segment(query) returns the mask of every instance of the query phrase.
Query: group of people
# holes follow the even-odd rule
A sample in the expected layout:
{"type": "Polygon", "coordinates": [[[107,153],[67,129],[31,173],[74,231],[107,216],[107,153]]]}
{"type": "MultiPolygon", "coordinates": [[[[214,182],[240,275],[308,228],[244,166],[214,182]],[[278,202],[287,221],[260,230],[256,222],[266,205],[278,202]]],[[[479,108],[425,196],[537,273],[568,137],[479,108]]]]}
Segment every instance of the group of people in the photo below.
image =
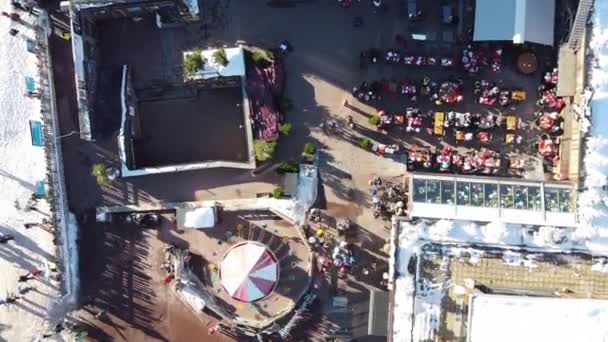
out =
{"type": "Polygon", "coordinates": [[[419,169],[434,170],[445,173],[480,174],[490,175],[498,173],[501,166],[501,157],[499,153],[491,149],[484,147],[476,151],[471,152],[465,155],[459,154],[446,145],[441,151],[436,153],[426,150],[419,150],[415,149],[409,152],[407,164],[409,170],[415,170],[419,169]]]}
{"type": "Polygon", "coordinates": [[[372,102],[382,100],[384,94],[392,96],[395,95],[403,95],[413,103],[418,102],[419,97],[425,98],[437,105],[458,103],[464,101],[462,80],[450,79],[444,82],[440,83],[432,81],[428,76],[418,82],[407,79],[401,80],[392,79],[388,80],[384,79],[377,81],[369,82],[365,81],[357,86],[353,87],[352,95],[363,102],[372,102]]]}
{"type": "Polygon", "coordinates": [[[404,188],[400,185],[384,181],[381,178],[377,177],[369,181],[370,187],[370,194],[372,199],[373,211],[373,215],[377,218],[381,216],[386,217],[393,215],[401,216],[407,208],[406,209],[407,198],[407,194],[404,188]]]}
{"type": "Polygon", "coordinates": [[[481,67],[489,67],[491,71],[498,72],[502,70],[503,60],[503,50],[500,48],[494,48],[489,51],[481,50],[483,49],[474,48],[469,44],[462,52],[462,58],[461,60],[464,70],[470,73],[478,73],[481,67]]]}
{"type": "Polygon", "coordinates": [[[15,294],[9,294],[4,298],[0,298],[0,305],[9,305],[17,303],[24,296],[29,292],[35,288],[27,283],[31,280],[36,279],[42,275],[42,270],[34,269],[26,274],[19,276],[18,280],[17,293],[15,294]]]}
{"type": "Polygon", "coordinates": [[[557,68],[550,71],[546,72],[539,87],[539,98],[537,105],[542,109],[534,113],[536,118],[534,122],[541,132],[540,138],[537,144],[538,153],[545,158],[553,161],[557,161],[559,157],[559,137],[563,132],[561,125],[562,121],[561,112],[565,106],[565,101],[562,97],[558,96],[556,92],[558,77],[557,68]]]}
{"type": "Polygon", "coordinates": [[[382,60],[383,61],[388,64],[396,65],[413,66],[419,67],[426,66],[432,67],[437,66],[447,68],[455,67],[455,60],[450,57],[440,57],[417,55],[405,54],[395,49],[388,49],[384,51],[374,48],[368,49],[360,52],[360,67],[363,68],[370,64],[375,64],[382,60]]]}
{"type": "Polygon", "coordinates": [[[485,105],[492,106],[496,105],[505,106],[517,103],[526,99],[526,92],[519,90],[511,90],[503,89],[497,86],[496,83],[484,80],[475,81],[474,90],[474,94],[478,100],[478,103],[485,105]]]}

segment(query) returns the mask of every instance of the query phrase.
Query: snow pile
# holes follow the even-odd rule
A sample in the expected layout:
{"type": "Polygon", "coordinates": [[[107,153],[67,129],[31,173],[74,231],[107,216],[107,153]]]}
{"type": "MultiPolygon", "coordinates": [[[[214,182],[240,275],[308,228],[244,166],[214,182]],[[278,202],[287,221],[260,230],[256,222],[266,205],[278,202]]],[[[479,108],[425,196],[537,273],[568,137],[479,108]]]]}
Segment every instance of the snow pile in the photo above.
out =
{"type": "Polygon", "coordinates": [[[592,271],[599,272],[608,272],[608,259],[604,258],[599,258],[595,260],[591,268],[592,271]]]}
{"type": "Polygon", "coordinates": [[[407,342],[412,341],[412,332],[414,324],[413,318],[414,316],[414,301],[415,287],[413,275],[408,272],[408,265],[413,256],[418,252],[418,234],[417,227],[410,225],[404,225],[401,229],[398,239],[396,255],[396,277],[394,285],[394,311],[393,340],[407,342]]]}
{"type": "Polygon", "coordinates": [[[574,299],[535,297],[487,295],[476,295],[472,300],[470,310],[469,333],[468,342],[511,342],[542,341],[561,342],[584,341],[606,341],[608,337],[608,301],[604,300],[574,299]]]}
{"type": "Polygon", "coordinates": [[[608,184],[608,62],[608,1],[596,1],[592,18],[593,30],[590,44],[596,63],[590,71],[590,82],[593,89],[593,96],[590,102],[591,112],[591,128],[586,143],[583,174],[585,178],[583,192],[578,195],[578,209],[580,225],[574,236],[575,240],[584,241],[589,249],[594,250],[599,249],[604,251],[608,242],[608,193],[605,189],[608,184]]]}
{"type": "MultiPolygon", "coordinates": [[[[51,268],[56,248],[52,241],[54,236],[47,226],[34,226],[28,229],[23,228],[25,223],[41,224],[43,219],[50,217],[48,204],[43,200],[31,202],[32,194],[36,193],[37,182],[46,180],[45,154],[42,147],[33,146],[30,131],[30,119],[42,122],[40,100],[25,97],[26,88],[25,77],[32,77],[37,88],[39,81],[36,56],[27,51],[26,39],[35,40],[35,34],[31,27],[34,19],[21,12],[22,19],[29,25],[19,24],[5,17],[0,17],[0,31],[6,35],[0,42],[0,93],[0,159],[2,163],[0,169],[0,235],[14,235],[14,240],[0,246],[0,270],[2,277],[0,284],[0,296],[3,300],[10,295],[17,295],[18,278],[34,269],[44,270],[51,268]],[[7,34],[12,27],[20,32],[14,37],[7,34]]],[[[8,306],[0,306],[0,321],[2,325],[0,332],[0,340],[13,341],[32,341],[45,328],[47,312],[53,301],[57,299],[59,284],[55,281],[44,277],[49,272],[44,272],[41,279],[27,282],[36,289],[26,293],[15,304],[8,306]]],[[[12,12],[9,0],[0,3],[0,11],[12,12]]]]}

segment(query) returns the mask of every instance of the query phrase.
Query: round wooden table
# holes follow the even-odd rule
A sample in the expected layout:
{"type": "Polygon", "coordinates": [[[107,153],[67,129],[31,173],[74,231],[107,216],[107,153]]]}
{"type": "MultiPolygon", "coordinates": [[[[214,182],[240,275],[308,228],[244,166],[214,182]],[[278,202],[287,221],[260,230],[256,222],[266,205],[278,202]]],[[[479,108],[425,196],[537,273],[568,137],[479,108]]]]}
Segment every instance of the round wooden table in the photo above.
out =
{"type": "Polygon", "coordinates": [[[537,58],[535,54],[531,52],[525,52],[520,54],[517,60],[517,67],[520,72],[527,75],[533,73],[537,70],[538,66],[538,62],[537,58]]]}

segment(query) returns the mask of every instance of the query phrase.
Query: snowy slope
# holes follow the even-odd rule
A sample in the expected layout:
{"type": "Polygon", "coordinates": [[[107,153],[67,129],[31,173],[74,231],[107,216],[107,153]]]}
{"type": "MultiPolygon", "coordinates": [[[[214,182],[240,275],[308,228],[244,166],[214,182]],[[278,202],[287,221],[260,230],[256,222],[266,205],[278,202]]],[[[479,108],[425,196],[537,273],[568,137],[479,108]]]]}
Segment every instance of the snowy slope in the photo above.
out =
{"type": "MultiPolygon", "coordinates": [[[[23,25],[13,22],[5,17],[0,17],[0,31],[4,36],[0,43],[0,126],[0,234],[13,234],[16,240],[0,245],[0,298],[5,299],[8,294],[17,294],[18,276],[26,273],[35,268],[43,270],[53,259],[55,252],[52,233],[39,227],[24,229],[23,223],[40,223],[43,218],[49,218],[48,203],[39,202],[38,211],[26,210],[26,205],[35,189],[37,181],[45,180],[45,158],[43,148],[32,146],[29,124],[29,120],[41,120],[39,100],[25,97],[25,76],[33,77],[37,81],[36,56],[26,50],[26,38],[35,39],[33,30],[23,25]],[[6,33],[13,27],[19,30],[19,34],[14,38],[6,33]]],[[[39,281],[28,282],[36,289],[27,293],[16,305],[0,306],[0,340],[13,341],[29,341],[39,334],[45,323],[46,311],[51,303],[58,295],[59,284],[45,277],[39,281]]],[[[0,1],[0,11],[12,12],[9,0],[0,1]]],[[[23,18],[31,24],[34,18],[27,18],[25,14],[23,18]]]]}

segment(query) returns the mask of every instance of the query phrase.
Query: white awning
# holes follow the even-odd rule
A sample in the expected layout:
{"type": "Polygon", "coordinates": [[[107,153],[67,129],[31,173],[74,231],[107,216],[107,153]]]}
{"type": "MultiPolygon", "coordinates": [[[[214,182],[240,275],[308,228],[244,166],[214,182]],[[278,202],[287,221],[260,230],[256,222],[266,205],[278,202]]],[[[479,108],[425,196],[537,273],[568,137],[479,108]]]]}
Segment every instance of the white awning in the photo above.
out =
{"type": "Polygon", "coordinates": [[[210,228],[214,227],[216,222],[215,211],[215,207],[199,207],[201,208],[188,209],[184,209],[178,208],[176,213],[177,219],[177,224],[179,228],[188,228],[192,229],[205,228],[210,228]]]}
{"type": "Polygon", "coordinates": [[[477,0],[475,12],[474,41],[512,41],[518,44],[529,42],[553,46],[554,40],[555,0],[477,0]]]}

